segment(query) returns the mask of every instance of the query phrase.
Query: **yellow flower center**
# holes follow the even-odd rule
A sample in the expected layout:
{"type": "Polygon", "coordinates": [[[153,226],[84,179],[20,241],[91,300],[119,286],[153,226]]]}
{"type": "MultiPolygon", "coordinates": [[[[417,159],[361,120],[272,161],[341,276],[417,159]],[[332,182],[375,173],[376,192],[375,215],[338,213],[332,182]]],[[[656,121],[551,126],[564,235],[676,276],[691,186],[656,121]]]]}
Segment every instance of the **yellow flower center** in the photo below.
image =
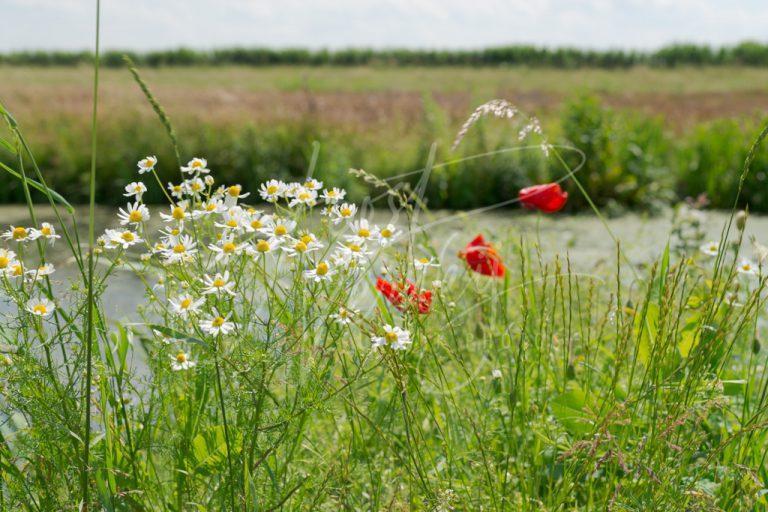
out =
{"type": "Polygon", "coordinates": [[[6,269],[10,262],[10,261],[8,257],[6,256],[0,256],[0,268],[4,269],[5,267],[6,269]]]}
{"type": "Polygon", "coordinates": [[[129,215],[129,220],[132,222],[140,222],[143,220],[143,216],[140,210],[132,210],[129,215]]]}
{"type": "Polygon", "coordinates": [[[368,238],[370,235],[370,230],[365,228],[360,228],[358,231],[358,236],[359,236],[363,238],[368,238]]]}
{"type": "Polygon", "coordinates": [[[181,185],[174,185],[172,188],[173,192],[180,193],[178,192],[182,192],[183,189],[181,185]]]}
{"type": "Polygon", "coordinates": [[[385,333],[385,339],[390,342],[394,342],[397,341],[398,336],[397,335],[395,332],[389,331],[385,333]]]}
{"type": "Polygon", "coordinates": [[[253,220],[250,225],[254,229],[258,229],[262,227],[263,225],[261,221],[257,219],[255,220],[253,220]]]}
{"type": "Polygon", "coordinates": [[[392,232],[390,229],[386,228],[383,228],[380,233],[382,237],[387,238],[391,237],[393,233],[392,232]]]}
{"type": "Polygon", "coordinates": [[[128,231],[126,231],[121,234],[122,241],[123,240],[127,242],[132,242],[135,240],[135,236],[132,232],[128,231]]]}
{"type": "Polygon", "coordinates": [[[233,185],[228,188],[228,194],[232,197],[239,197],[240,193],[241,193],[242,187],[239,185],[233,185]]]}
{"type": "Polygon", "coordinates": [[[237,221],[235,219],[231,219],[226,222],[226,225],[231,228],[236,228],[238,225],[237,221]]]}
{"type": "Polygon", "coordinates": [[[173,247],[173,252],[177,254],[181,254],[185,252],[186,252],[186,247],[182,244],[178,244],[173,247]]]}
{"type": "Polygon", "coordinates": [[[313,241],[312,236],[308,234],[304,234],[300,239],[301,241],[302,242],[307,245],[313,241]]]}
{"type": "Polygon", "coordinates": [[[146,158],[145,161],[146,159],[145,163],[146,167],[150,167],[154,166],[156,162],[155,161],[153,158],[146,158]]]}
{"type": "Polygon", "coordinates": [[[329,270],[329,266],[324,262],[321,262],[317,265],[316,270],[316,274],[320,276],[323,276],[327,274],[329,270]]]}
{"type": "Polygon", "coordinates": [[[327,192],[326,191],[326,196],[329,197],[334,197],[338,194],[337,193],[335,190],[331,190],[327,192]]]}
{"type": "Polygon", "coordinates": [[[351,252],[359,252],[361,251],[361,247],[359,245],[352,243],[348,244],[348,246],[351,252]]]}
{"type": "Polygon", "coordinates": [[[226,285],[226,281],[220,278],[216,278],[212,283],[213,286],[219,288],[220,288],[226,285]]]}
{"type": "Polygon", "coordinates": [[[201,168],[202,166],[202,161],[196,160],[194,162],[193,160],[191,167],[194,168],[201,168]]]}
{"type": "Polygon", "coordinates": [[[216,208],[216,207],[215,203],[208,203],[206,206],[206,211],[210,212],[215,210],[216,208]]]}
{"type": "Polygon", "coordinates": [[[185,210],[181,207],[179,206],[175,206],[172,210],[172,217],[176,220],[183,220],[185,217],[185,210]]]}
{"type": "Polygon", "coordinates": [[[274,231],[275,235],[281,236],[286,235],[288,231],[285,225],[280,224],[275,227],[274,231]]]}
{"type": "Polygon", "coordinates": [[[425,257],[423,257],[419,259],[419,261],[420,263],[425,264],[429,263],[429,259],[425,257]]]}
{"type": "Polygon", "coordinates": [[[181,301],[180,306],[183,309],[188,309],[192,303],[192,299],[188,297],[181,301]]]}
{"type": "Polygon", "coordinates": [[[23,275],[23,271],[24,271],[23,267],[21,264],[17,264],[13,266],[13,275],[15,276],[19,276],[23,275]]]}
{"type": "Polygon", "coordinates": [[[47,313],[47,308],[45,304],[36,304],[33,309],[34,313],[44,315],[47,313]]]}
{"type": "Polygon", "coordinates": [[[40,231],[44,236],[51,236],[52,234],[52,230],[50,226],[43,226],[40,231]]]}
{"type": "Polygon", "coordinates": [[[340,210],[340,215],[343,217],[348,217],[352,215],[352,212],[350,208],[345,207],[340,210]]]}
{"type": "Polygon", "coordinates": [[[294,245],[294,249],[299,252],[304,252],[307,250],[307,246],[303,241],[299,241],[294,245]]]}
{"type": "Polygon", "coordinates": [[[306,200],[310,199],[311,196],[312,195],[307,192],[303,192],[299,194],[298,199],[302,201],[306,201],[306,200]]]}
{"type": "Polygon", "coordinates": [[[202,186],[200,182],[194,181],[196,182],[192,182],[191,189],[196,192],[200,191],[202,188],[202,186]]]}
{"type": "Polygon", "coordinates": [[[12,235],[14,240],[18,240],[23,239],[27,237],[27,229],[23,227],[15,227],[12,232],[12,235]]]}
{"type": "Polygon", "coordinates": [[[267,193],[270,195],[276,194],[278,192],[279,188],[277,185],[269,185],[267,188],[267,193]]]}
{"type": "Polygon", "coordinates": [[[256,248],[258,252],[265,253],[269,251],[270,247],[269,243],[265,240],[259,240],[256,245],[256,248]]]}
{"type": "Polygon", "coordinates": [[[180,234],[180,230],[178,228],[174,228],[170,230],[170,233],[175,236],[179,235],[180,234]]]}
{"type": "Polygon", "coordinates": [[[237,246],[233,243],[231,242],[227,242],[223,244],[222,249],[224,253],[232,253],[235,251],[236,247],[237,246]]]}
{"type": "Polygon", "coordinates": [[[185,353],[181,352],[179,352],[176,356],[176,361],[179,363],[184,363],[187,361],[187,357],[185,353]]]}
{"type": "Polygon", "coordinates": [[[220,327],[224,324],[225,320],[223,317],[219,316],[218,316],[212,320],[212,325],[216,327],[220,327]]]}

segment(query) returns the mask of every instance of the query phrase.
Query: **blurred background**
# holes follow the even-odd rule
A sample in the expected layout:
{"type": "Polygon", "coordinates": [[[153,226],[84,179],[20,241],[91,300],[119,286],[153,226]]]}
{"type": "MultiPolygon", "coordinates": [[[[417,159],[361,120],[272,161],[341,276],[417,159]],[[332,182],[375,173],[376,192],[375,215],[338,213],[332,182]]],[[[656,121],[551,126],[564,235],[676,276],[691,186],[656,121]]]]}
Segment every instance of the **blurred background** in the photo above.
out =
{"type": "MultiPolygon", "coordinates": [[[[135,161],[148,154],[157,154],[165,181],[178,180],[172,150],[161,126],[123,63],[122,55],[130,55],[178,130],[185,159],[203,155],[222,180],[241,183],[250,190],[269,177],[292,178],[306,174],[315,141],[320,148],[316,175],[351,189],[357,199],[368,191],[346,172],[354,166],[386,178],[423,167],[433,143],[439,163],[518,144],[518,127],[491,118],[477,124],[455,152],[450,147],[457,131],[475,107],[493,98],[504,98],[540,120],[548,142],[575,145],[588,155],[580,177],[598,205],[610,212],[653,211],[705,193],[711,207],[730,208],[748,147],[768,118],[768,7],[756,0],[546,0],[534,3],[515,0],[265,1],[227,0],[116,0],[102,2],[102,77],[100,114],[99,197],[105,203],[119,203],[121,186],[136,178],[135,161]]],[[[76,203],[87,198],[86,178],[90,160],[91,52],[95,24],[93,2],[82,0],[0,0],[0,99],[19,121],[53,187],[76,203]]],[[[560,178],[564,173],[555,160],[535,150],[494,156],[446,166],[433,174],[426,194],[429,207],[463,209],[492,204],[515,196],[520,187],[560,178]]],[[[754,211],[768,211],[768,152],[759,153],[742,199],[754,211]]],[[[10,179],[0,190],[1,203],[23,202],[21,186],[10,179]]],[[[574,212],[587,206],[576,192],[567,206],[574,212]]],[[[150,189],[147,199],[161,201],[161,191],[150,189]]],[[[11,155],[0,146],[0,161],[11,162],[11,155]]]]}

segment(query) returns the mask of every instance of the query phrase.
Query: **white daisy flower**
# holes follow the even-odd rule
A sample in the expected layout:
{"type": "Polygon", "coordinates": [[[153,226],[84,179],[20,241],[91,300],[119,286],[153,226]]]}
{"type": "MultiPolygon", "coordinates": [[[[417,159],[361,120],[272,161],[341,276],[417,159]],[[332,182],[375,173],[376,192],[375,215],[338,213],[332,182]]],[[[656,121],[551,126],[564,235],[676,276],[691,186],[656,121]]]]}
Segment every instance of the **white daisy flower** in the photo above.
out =
{"type": "Polygon", "coordinates": [[[56,234],[55,228],[51,224],[47,222],[42,222],[39,229],[31,228],[30,233],[30,239],[35,240],[41,238],[47,239],[52,246],[55,240],[60,238],[60,236],[56,234]]]}
{"type": "Polygon", "coordinates": [[[498,369],[493,369],[491,375],[493,379],[500,379],[503,377],[503,373],[498,369]]]}
{"type": "Polygon", "coordinates": [[[26,271],[26,275],[30,276],[30,281],[34,282],[40,279],[45,276],[52,275],[55,271],[53,264],[47,263],[40,266],[36,269],[26,271]]]}
{"type": "Polygon", "coordinates": [[[148,156],[138,161],[137,165],[139,174],[147,173],[153,171],[158,161],[156,156],[148,156]]]}
{"type": "Polygon", "coordinates": [[[373,348],[380,348],[388,346],[394,350],[406,350],[412,343],[409,332],[397,326],[385,325],[383,326],[384,336],[376,336],[372,337],[372,344],[373,348]]]}
{"type": "Polygon", "coordinates": [[[371,225],[367,219],[361,219],[357,221],[350,222],[349,226],[353,234],[348,236],[347,239],[356,243],[361,244],[369,240],[376,239],[378,238],[378,227],[371,225]]]}
{"type": "Polygon", "coordinates": [[[353,204],[347,203],[343,203],[340,205],[334,205],[330,213],[330,216],[334,224],[338,224],[343,221],[347,221],[352,219],[357,212],[357,206],[353,204]]]}
{"type": "Polygon", "coordinates": [[[249,196],[251,193],[242,193],[242,186],[238,184],[229,186],[225,190],[224,197],[225,203],[229,206],[234,206],[238,201],[238,200],[249,196]]]}
{"type": "Polygon", "coordinates": [[[274,251],[279,248],[285,239],[275,238],[277,237],[273,237],[266,239],[260,239],[255,242],[255,244],[251,245],[246,249],[250,255],[265,254],[270,253],[274,251]]]}
{"type": "Polygon", "coordinates": [[[233,322],[228,321],[231,314],[231,312],[224,316],[220,315],[214,308],[212,316],[200,323],[200,327],[202,331],[212,336],[225,335],[233,331],[236,326],[233,322]]]}
{"type": "Polygon", "coordinates": [[[178,199],[182,199],[186,191],[185,187],[183,183],[175,184],[168,181],[167,188],[171,196],[178,199]]]}
{"type": "Polygon", "coordinates": [[[7,276],[16,278],[24,276],[25,270],[24,266],[22,262],[16,260],[12,262],[8,268],[5,273],[7,276]]]}
{"type": "Polygon", "coordinates": [[[245,213],[240,207],[236,206],[230,208],[223,213],[221,221],[215,223],[215,226],[218,227],[229,230],[235,230],[242,231],[247,220],[245,213]]]}
{"type": "Polygon", "coordinates": [[[334,313],[328,316],[333,319],[340,325],[347,325],[351,323],[352,319],[355,315],[359,314],[359,310],[353,309],[349,309],[344,307],[340,307],[337,313],[334,313]]]}
{"type": "Polygon", "coordinates": [[[160,215],[162,219],[166,222],[171,222],[175,221],[180,223],[184,221],[187,217],[187,203],[182,201],[176,204],[170,206],[170,213],[168,214],[161,212],[160,215]]]}
{"type": "Polygon", "coordinates": [[[213,198],[205,201],[201,204],[199,209],[194,210],[192,213],[193,218],[198,218],[207,215],[216,214],[220,214],[226,212],[227,208],[222,200],[213,198]]]}
{"type": "Polygon", "coordinates": [[[346,191],[342,189],[334,187],[330,189],[325,189],[320,196],[326,204],[333,205],[344,199],[346,195],[346,191]]]}
{"type": "Polygon", "coordinates": [[[202,291],[203,295],[215,295],[220,296],[226,294],[234,297],[236,294],[235,290],[234,292],[235,282],[230,280],[229,271],[225,271],[224,273],[217,273],[213,276],[205,275],[202,280],[204,287],[202,291]]]}
{"type": "Polygon", "coordinates": [[[183,318],[186,318],[188,314],[197,312],[202,304],[206,301],[204,298],[195,299],[191,295],[183,295],[175,299],[170,299],[169,302],[171,310],[173,313],[183,318]]]}
{"type": "Polygon", "coordinates": [[[30,240],[33,232],[33,228],[27,228],[20,226],[15,226],[11,225],[7,231],[2,234],[2,238],[8,240],[12,240],[18,242],[22,242],[30,240]]]}
{"type": "Polygon", "coordinates": [[[191,236],[188,235],[172,236],[163,244],[160,250],[164,259],[164,263],[171,264],[191,261],[197,252],[196,243],[191,236]]]}
{"type": "Polygon", "coordinates": [[[271,218],[265,227],[261,228],[260,232],[268,237],[280,238],[283,237],[288,238],[290,234],[295,228],[297,224],[296,221],[290,220],[285,220],[278,218],[271,218]]]}
{"type": "Polygon", "coordinates": [[[284,182],[273,179],[261,184],[259,193],[263,200],[270,202],[277,202],[279,198],[284,196],[286,189],[286,185],[284,182]]]}
{"type": "Polygon", "coordinates": [[[315,268],[304,271],[304,277],[315,282],[329,281],[335,273],[335,270],[332,269],[327,262],[321,261],[315,266],[315,268]]]}
{"type": "Polygon", "coordinates": [[[282,245],[282,249],[291,256],[297,256],[297,255],[310,253],[322,248],[322,244],[318,242],[315,236],[308,232],[297,239],[290,239],[282,245]]]}
{"type": "Polygon", "coordinates": [[[194,177],[194,178],[186,180],[182,183],[182,187],[187,194],[194,196],[198,196],[205,191],[205,185],[203,180],[198,177],[194,177]]]}
{"type": "Polygon", "coordinates": [[[700,246],[700,251],[704,254],[710,256],[717,256],[719,251],[719,243],[714,241],[710,241],[700,246]]]}
{"type": "Polygon", "coordinates": [[[135,202],[134,204],[128,203],[125,209],[120,208],[119,210],[118,217],[121,225],[134,224],[139,224],[148,220],[150,217],[149,209],[145,205],[135,202]]]}
{"type": "Polygon", "coordinates": [[[125,230],[117,230],[109,229],[105,231],[106,243],[107,248],[115,248],[122,247],[124,250],[143,241],[136,232],[127,229],[125,230]]]}
{"type": "Polygon", "coordinates": [[[311,207],[316,205],[317,201],[317,193],[315,190],[304,187],[299,187],[292,196],[288,206],[292,208],[298,205],[303,205],[311,207]]]}
{"type": "Polygon", "coordinates": [[[171,367],[173,371],[182,371],[187,370],[193,368],[197,363],[187,358],[189,357],[184,352],[179,351],[175,357],[172,357],[171,367]]]}
{"type": "Polygon", "coordinates": [[[141,200],[144,194],[147,190],[146,185],[142,182],[132,182],[125,186],[125,192],[124,197],[130,197],[135,196],[136,200],[141,200]]]}
{"type": "Polygon", "coordinates": [[[433,257],[423,257],[414,259],[414,265],[416,270],[423,270],[427,269],[431,267],[439,267],[439,263],[437,263],[433,257]]]}
{"type": "Polygon", "coordinates": [[[396,241],[399,237],[401,233],[393,224],[388,224],[387,226],[379,230],[378,235],[378,239],[379,243],[382,247],[390,244],[396,241]]]}
{"type": "Polygon", "coordinates": [[[243,219],[244,223],[244,227],[246,231],[251,233],[260,230],[268,225],[272,221],[272,217],[269,215],[264,215],[261,211],[250,209],[245,214],[243,219]]]}
{"type": "Polygon", "coordinates": [[[195,157],[187,163],[187,166],[182,166],[180,171],[190,174],[206,174],[210,172],[210,169],[207,168],[207,160],[202,158],[195,157]]]}
{"type": "Polygon", "coordinates": [[[7,270],[12,268],[12,267],[16,262],[16,252],[2,248],[0,248],[0,272],[7,272],[7,270]]]}
{"type": "Polygon", "coordinates": [[[37,298],[30,298],[26,304],[26,310],[35,315],[45,318],[51,315],[55,309],[55,304],[46,297],[41,297],[37,298]]]}
{"type": "Polygon", "coordinates": [[[323,182],[317,180],[313,178],[307,178],[304,183],[303,186],[304,188],[315,192],[320,190],[323,186],[323,182]]]}
{"type": "Polygon", "coordinates": [[[350,261],[354,260],[358,263],[366,262],[371,253],[365,246],[354,242],[349,242],[345,243],[339,242],[339,247],[336,256],[345,261],[350,261]]]}
{"type": "Polygon", "coordinates": [[[747,259],[741,259],[738,264],[737,269],[739,273],[751,276],[757,275],[757,268],[754,263],[747,259]]]}
{"type": "Polygon", "coordinates": [[[215,261],[219,261],[223,259],[228,259],[230,256],[242,254],[243,250],[246,246],[246,244],[237,244],[232,236],[224,237],[216,244],[212,244],[208,246],[211,251],[215,253],[215,261]]]}

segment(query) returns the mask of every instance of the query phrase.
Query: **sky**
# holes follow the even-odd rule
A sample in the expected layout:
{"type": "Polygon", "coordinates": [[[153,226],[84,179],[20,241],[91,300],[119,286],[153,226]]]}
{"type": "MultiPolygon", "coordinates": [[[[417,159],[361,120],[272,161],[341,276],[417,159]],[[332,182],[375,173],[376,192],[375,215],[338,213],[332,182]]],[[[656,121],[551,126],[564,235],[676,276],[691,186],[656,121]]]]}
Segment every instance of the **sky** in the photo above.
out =
{"type": "MultiPolygon", "coordinates": [[[[716,45],[730,44],[749,39],[768,42],[768,5],[762,0],[344,0],[102,0],[102,44],[103,48],[141,50],[187,47],[201,49],[238,46],[333,48],[355,47],[472,48],[522,43],[553,47],[653,49],[672,42],[692,42],[716,45]]],[[[93,46],[95,0],[0,0],[0,51],[27,49],[80,50],[93,46]]]]}

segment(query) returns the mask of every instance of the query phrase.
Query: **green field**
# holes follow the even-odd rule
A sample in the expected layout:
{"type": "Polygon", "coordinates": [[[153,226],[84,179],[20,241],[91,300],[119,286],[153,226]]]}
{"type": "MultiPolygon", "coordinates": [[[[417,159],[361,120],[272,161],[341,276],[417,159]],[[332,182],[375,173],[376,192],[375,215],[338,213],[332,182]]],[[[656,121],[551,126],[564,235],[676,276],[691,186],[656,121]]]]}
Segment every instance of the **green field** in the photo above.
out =
{"type": "MultiPolygon", "coordinates": [[[[754,137],[768,105],[768,69],[740,67],[685,68],[665,69],[637,67],[624,70],[437,67],[226,67],[147,68],[143,75],[183,137],[185,156],[205,155],[227,178],[255,186],[267,175],[296,176],[306,172],[315,140],[322,145],[317,173],[344,179],[348,167],[362,167],[387,176],[422,167],[432,143],[437,143],[438,162],[515,145],[515,130],[490,120],[455,153],[448,149],[458,128],[474,107],[492,98],[506,98],[528,113],[540,117],[549,141],[575,144],[587,153],[592,167],[583,171],[597,190],[596,199],[602,204],[644,208],[691,195],[710,193],[716,206],[726,207],[735,187],[732,172],[743,158],[746,142],[754,137]],[[395,163],[389,156],[394,152],[402,157],[395,163]]],[[[89,135],[89,72],[87,67],[32,68],[0,66],[0,98],[25,127],[53,183],[76,200],[83,200],[82,172],[91,157],[84,140],[89,135]]],[[[171,151],[150,108],[126,69],[107,69],[102,72],[101,114],[102,148],[97,164],[106,185],[129,177],[133,171],[126,163],[155,152],[168,163],[171,151]]],[[[429,197],[433,207],[464,208],[505,199],[533,179],[556,179],[559,171],[536,155],[482,159],[435,177],[437,189],[463,191],[429,197]],[[478,171],[489,179],[488,191],[466,191],[478,171]]],[[[22,201],[22,190],[12,186],[0,192],[1,201],[22,201]]],[[[748,199],[755,210],[768,210],[768,198],[756,192],[748,199]]],[[[162,176],[171,177],[174,169],[161,167],[162,176]]]]}

